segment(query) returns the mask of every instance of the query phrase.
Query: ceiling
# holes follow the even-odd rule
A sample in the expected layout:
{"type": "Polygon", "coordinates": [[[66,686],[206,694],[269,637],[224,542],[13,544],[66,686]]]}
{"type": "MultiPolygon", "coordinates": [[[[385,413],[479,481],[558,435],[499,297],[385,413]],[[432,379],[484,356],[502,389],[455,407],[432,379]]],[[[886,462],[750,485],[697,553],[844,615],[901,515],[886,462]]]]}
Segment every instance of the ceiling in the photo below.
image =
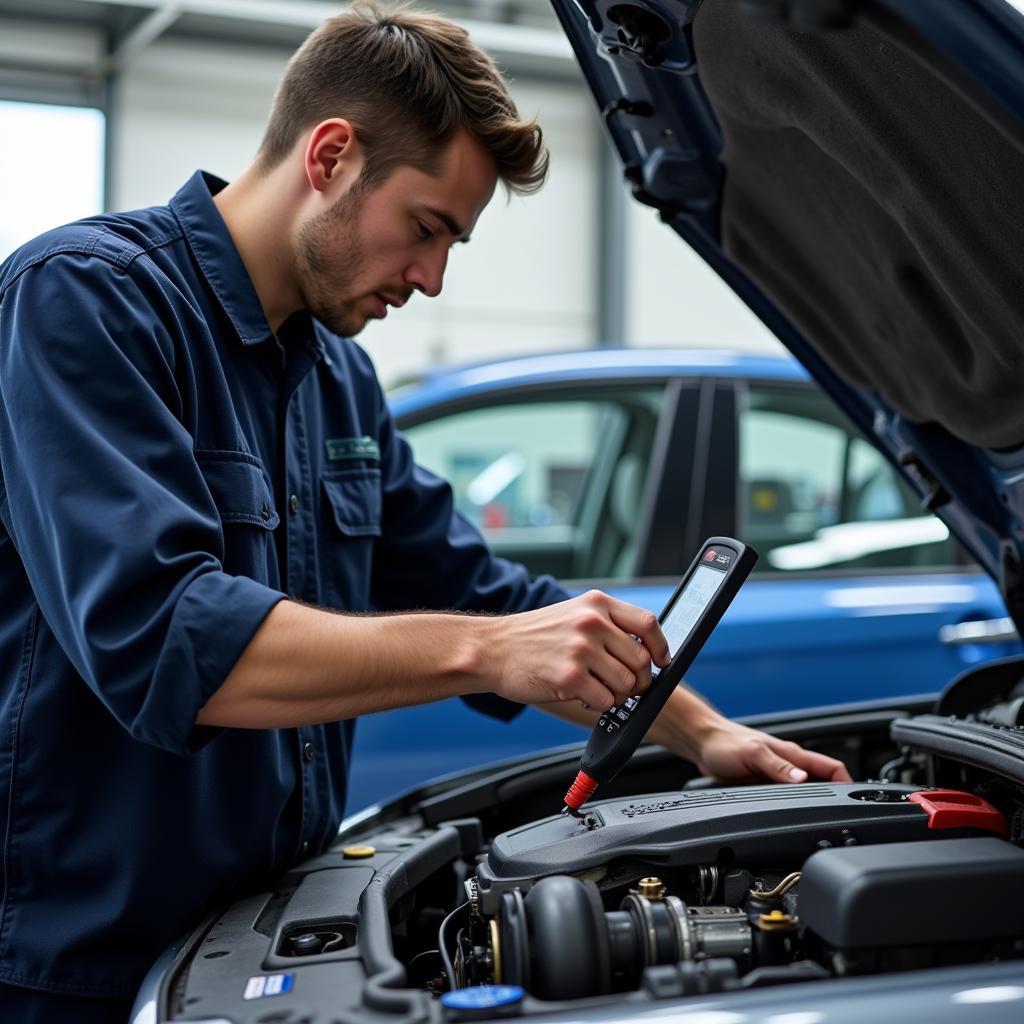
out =
{"type": "MultiPolygon", "coordinates": [[[[0,0],[0,24],[16,25],[24,31],[52,32],[55,27],[99,38],[98,73],[117,72],[141,56],[156,39],[199,40],[293,51],[312,29],[347,5],[319,0],[0,0]]],[[[547,0],[444,0],[428,5],[460,22],[510,73],[561,78],[579,78],[572,53],[547,0]]],[[[47,54],[46,48],[0,44],[0,68],[42,72],[59,68],[67,70],[68,54],[47,54]]],[[[86,49],[84,63],[92,61],[86,49]]]]}

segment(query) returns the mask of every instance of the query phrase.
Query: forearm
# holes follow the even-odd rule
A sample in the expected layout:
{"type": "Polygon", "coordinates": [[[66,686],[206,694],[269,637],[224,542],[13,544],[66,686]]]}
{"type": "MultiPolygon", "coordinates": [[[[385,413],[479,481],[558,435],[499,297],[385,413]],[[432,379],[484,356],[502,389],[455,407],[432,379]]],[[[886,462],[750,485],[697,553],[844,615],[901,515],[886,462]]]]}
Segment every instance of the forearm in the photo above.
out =
{"type": "Polygon", "coordinates": [[[520,703],[540,704],[578,699],[604,709],[649,686],[651,658],[661,665],[668,661],[668,645],[653,615],[594,590],[564,603],[506,616],[454,614],[409,614],[370,616],[335,614],[281,600],[269,613],[226,678],[199,713],[196,724],[256,728],[281,728],[330,721],[477,692],[494,692],[520,703]]]}
{"type": "Polygon", "coordinates": [[[651,741],[669,749],[683,758],[695,762],[699,761],[699,751],[710,732],[725,725],[727,721],[718,711],[685,685],[680,685],[674,691],[649,731],[648,737],[651,741]]]}
{"type": "Polygon", "coordinates": [[[281,600],[269,614],[226,679],[199,713],[196,724],[248,728],[283,728],[353,717],[367,713],[434,701],[489,689],[486,654],[491,620],[477,616],[446,614],[367,616],[336,614],[281,600]]]}
{"type": "MultiPolygon", "coordinates": [[[[774,782],[802,782],[811,777],[840,782],[851,782],[850,775],[840,761],[817,752],[806,750],[791,741],[785,741],[728,720],[687,687],[681,685],[672,694],[648,732],[647,738],[697,765],[699,771],[723,782],[734,783],[768,780],[774,782]]],[[[574,704],[551,705],[550,710],[558,716],[581,725],[593,725],[599,715],[574,704]]]]}
{"type": "MultiPolygon", "coordinates": [[[[701,744],[710,730],[726,721],[717,711],[684,685],[680,685],[672,693],[648,732],[646,739],[668,749],[684,759],[696,761],[701,744]]],[[[545,710],[562,719],[592,729],[600,716],[600,712],[585,709],[577,702],[565,702],[543,706],[545,710]]]]}

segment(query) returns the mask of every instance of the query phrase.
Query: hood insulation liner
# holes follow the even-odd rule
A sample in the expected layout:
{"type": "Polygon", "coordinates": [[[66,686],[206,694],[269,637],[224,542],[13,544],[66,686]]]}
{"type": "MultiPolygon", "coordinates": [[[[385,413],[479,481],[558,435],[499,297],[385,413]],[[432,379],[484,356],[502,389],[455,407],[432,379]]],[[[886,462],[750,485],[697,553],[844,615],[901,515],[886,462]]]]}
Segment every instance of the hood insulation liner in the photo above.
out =
{"type": "Polygon", "coordinates": [[[775,301],[851,385],[875,391],[910,421],[939,423],[964,441],[993,449],[1024,445],[1024,167],[1020,134],[1003,115],[983,110],[978,91],[945,60],[880,16],[860,17],[853,28],[834,32],[802,32],[740,13],[734,0],[712,0],[701,5],[693,26],[698,71],[725,136],[721,233],[724,249],[775,301]]]}

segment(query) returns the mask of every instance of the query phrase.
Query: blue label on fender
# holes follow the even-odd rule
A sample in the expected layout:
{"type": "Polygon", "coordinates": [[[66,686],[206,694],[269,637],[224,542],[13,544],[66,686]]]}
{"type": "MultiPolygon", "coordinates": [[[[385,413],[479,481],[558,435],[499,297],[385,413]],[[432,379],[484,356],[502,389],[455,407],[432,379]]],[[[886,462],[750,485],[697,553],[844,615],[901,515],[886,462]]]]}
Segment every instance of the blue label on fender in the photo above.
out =
{"type": "Polygon", "coordinates": [[[243,999],[249,1000],[284,994],[292,991],[294,980],[294,973],[276,974],[250,977],[247,982],[243,994],[243,999]]]}

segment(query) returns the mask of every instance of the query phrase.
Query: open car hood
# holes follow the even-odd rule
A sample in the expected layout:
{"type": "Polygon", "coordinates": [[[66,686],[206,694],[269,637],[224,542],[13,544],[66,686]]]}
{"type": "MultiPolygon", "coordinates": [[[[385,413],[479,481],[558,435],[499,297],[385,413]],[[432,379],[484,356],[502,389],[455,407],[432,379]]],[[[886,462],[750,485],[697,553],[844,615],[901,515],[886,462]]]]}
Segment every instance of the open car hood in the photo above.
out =
{"type": "Polygon", "coordinates": [[[553,0],[635,192],[715,268],[864,431],[898,466],[923,499],[998,582],[1018,630],[1024,625],[1024,180],[1024,14],[1001,0],[553,0]]]}

